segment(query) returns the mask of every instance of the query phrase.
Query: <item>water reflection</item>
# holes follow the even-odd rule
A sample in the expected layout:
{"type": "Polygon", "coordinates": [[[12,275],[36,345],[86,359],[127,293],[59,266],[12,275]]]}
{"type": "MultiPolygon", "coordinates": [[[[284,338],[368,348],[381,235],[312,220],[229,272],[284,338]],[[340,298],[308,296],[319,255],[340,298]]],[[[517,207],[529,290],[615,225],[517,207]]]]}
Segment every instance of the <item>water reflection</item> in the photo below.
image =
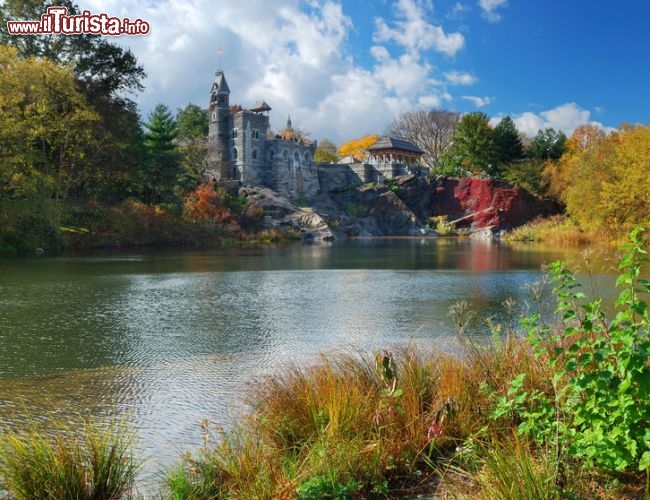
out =
{"type": "Polygon", "coordinates": [[[178,457],[179,449],[201,443],[200,421],[205,418],[226,423],[242,409],[242,395],[250,378],[274,369],[287,361],[306,362],[319,352],[349,346],[369,350],[393,344],[415,343],[439,349],[455,348],[450,307],[460,300],[468,300],[482,317],[503,315],[502,301],[513,296],[523,304],[528,294],[527,285],[538,278],[541,264],[574,254],[568,251],[505,248],[484,241],[438,240],[362,240],[343,245],[249,249],[226,249],[198,252],[90,256],[0,261],[0,426],[20,424],[29,417],[71,420],[83,414],[100,416],[125,415],[139,432],[139,452],[167,465],[178,457]]]}

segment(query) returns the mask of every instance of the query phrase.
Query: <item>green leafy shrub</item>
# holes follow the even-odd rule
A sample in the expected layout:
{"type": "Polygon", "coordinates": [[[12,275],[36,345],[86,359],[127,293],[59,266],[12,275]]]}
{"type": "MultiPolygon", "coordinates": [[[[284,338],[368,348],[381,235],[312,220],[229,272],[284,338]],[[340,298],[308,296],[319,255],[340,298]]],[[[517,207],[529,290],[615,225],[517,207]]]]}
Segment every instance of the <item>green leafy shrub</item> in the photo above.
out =
{"type": "MultiPolygon", "coordinates": [[[[551,392],[533,391],[526,387],[525,375],[521,374],[514,378],[506,395],[501,397],[492,417],[497,418],[515,414],[519,420],[518,433],[529,435],[542,444],[552,446],[558,459],[558,469],[562,466],[561,457],[565,454],[580,458],[604,471],[616,472],[640,470],[650,474],[650,322],[646,302],[639,297],[650,292],[650,281],[640,278],[642,262],[647,261],[641,229],[635,229],[630,235],[630,242],[620,262],[617,284],[621,291],[616,302],[616,316],[610,321],[602,309],[601,299],[587,300],[572,272],[560,261],[550,267],[559,316],[562,322],[561,328],[553,330],[541,324],[538,315],[524,321],[531,343],[539,357],[545,359],[553,373],[551,392]]],[[[561,470],[557,477],[563,480],[561,470]]]]}
{"type": "Polygon", "coordinates": [[[359,493],[362,486],[361,482],[351,480],[344,483],[326,476],[315,476],[306,481],[299,486],[296,497],[299,500],[313,500],[330,499],[343,500],[353,498],[355,493],[359,493]]]}

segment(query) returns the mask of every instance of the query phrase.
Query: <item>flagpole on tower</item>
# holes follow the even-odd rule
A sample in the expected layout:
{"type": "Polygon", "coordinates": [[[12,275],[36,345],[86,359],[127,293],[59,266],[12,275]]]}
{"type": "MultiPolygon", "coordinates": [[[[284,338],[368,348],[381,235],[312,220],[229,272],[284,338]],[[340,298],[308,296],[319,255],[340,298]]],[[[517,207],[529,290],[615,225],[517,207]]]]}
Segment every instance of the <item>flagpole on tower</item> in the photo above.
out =
{"type": "Polygon", "coordinates": [[[218,63],[219,71],[223,72],[222,60],[223,52],[224,52],[222,47],[220,45],[217,51],[218,55],[218,63]]]}

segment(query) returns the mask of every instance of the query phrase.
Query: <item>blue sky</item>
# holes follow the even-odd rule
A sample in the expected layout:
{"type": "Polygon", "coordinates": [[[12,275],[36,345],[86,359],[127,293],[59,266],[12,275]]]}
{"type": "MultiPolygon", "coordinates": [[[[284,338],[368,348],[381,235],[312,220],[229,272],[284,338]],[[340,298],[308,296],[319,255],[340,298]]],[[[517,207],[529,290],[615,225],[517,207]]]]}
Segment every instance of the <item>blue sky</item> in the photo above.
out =
{"type": "Polygon", "coordinates": [[[367,133],[383,133],[393,118],[406,110],[437,108],[464,112],[481,111],[496,119],[509,114],[522,132],[532,136],[539,128],[552,127],[569,133],[582,123],[595,123],[614,128],[625,122],[650,124],[650,29],[650,2],[639,0],[616,2],[612,0],[399,0],[395,1],[327,0],[148,0],[82,0],[79,6],[92,12],[146,20],[152,28],[147,36],[116,38],[116,42],[131,47],[149,75],[144,93],[133,96],[145,117],[159,101],[174,109],[191,102],[205,107],[214,70],[221,64],[231,89],[231,102],[249,106],[261,98],[270,103],[272,127],[281,128],[290,113],[293,123],[318,139],[329,138],[338,144],[367,133]],[[220,61],[217,56],[218,46],[225,51],[220,61]]]}

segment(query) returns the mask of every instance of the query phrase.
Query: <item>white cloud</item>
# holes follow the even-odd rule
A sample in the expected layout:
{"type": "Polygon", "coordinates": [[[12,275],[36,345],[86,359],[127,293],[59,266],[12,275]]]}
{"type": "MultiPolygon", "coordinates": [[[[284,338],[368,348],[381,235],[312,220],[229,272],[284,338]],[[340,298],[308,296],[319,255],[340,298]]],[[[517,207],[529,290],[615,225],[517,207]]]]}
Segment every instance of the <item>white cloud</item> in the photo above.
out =
{"type": "Polygon", "coordinates": [[[467,11],[471,10],[470,7],[460,2],[456,2],[451,8],[449,12],[446,17],[449,19],[456,20],[461,19],[467,11]]]}
{"type": "Polygon", "coordinates": [[[420,108],[435,109],[441,109],[447,103],[453,100],[452,96],[448,92],[444,92],[436,95],[427,95],[421,96],[418,100],[418,105],[420,108]]]}
{"type": "Polygon", "coordinates": [[[572,131],[580,125],[588,122],[590,117],[590,112],[581,108],[576,103],[566,103],[550,110],[541,112],[540,115],[546,123],[552,124],[551,127],[564,131],[572,131]]]}
{"type": "Polygon", "coordinates": [[[422,90],[426,88],[428,76],[431,68],[428,64],[419,62],[416,57],[411,56],[410,54],[405,54],[396,59],[390,59],[385,61],[380,65],[375,68],[375,74],[388,90],[394,90],[398,95],[407,96],[414,96],[422,90]]]}
{"type": "Polygon", "coordinates": [[[409,51],[433,50],[453,56],[464,46],[465,39],[461,33],[454,33],[446,34],[442,27],[429,23],[426,18],[426,11],[413,0],[398,0],[395,6],[398,18],[394,22],[394,27],[390,27],[383,18],[376,18],[376,30],[374,38],[376,42],[394,42],[409,51]]]}
{"type": "Polygon", "coordinates": [[[530,137],[535,136],[539,130],[550,128],[564,132],[568,136],[578,127],[585,124],[591,124],[606,130],[610,129],[595,121],[590,121],[591,115],[590,111],[583,109],[575,103],[565,103],[554,108],[537,113],[527,112],[512,117],[517,129],[524,134],[530,137]]]}
{"type": "Polygon", "coordinates": [[[508,5],[507,0],[479,0],[479,5],[482,10],[482,16],[487,20],[491,22],[496,22],[500,21],[502,17],[496,10],[502,8],[508,5]]]}
{"type": "Polygon", "coordinates": [[[453,85],[472,85],[478,82],[478,79],[473,75],[466,72],[452,71],[446,73],[444,75],[448,82],[453,85]]]}
{"type": "Polygon", "coordinates": [[[483,97],[463,95],[462,99],[466,100],[472,103],[475,107],[480,108],[485,106],[491,103],[493,98],[489,97],[483,97]]]}
{"type": "Polygon", "coordinates": [[[130,47],[148,74],[143,92],[135,96],[144,119],[158,102],[175,109],[193,103],[206,107],[214,70],[223,68],[231,90],[231,103],[246,107],[263,98],[272,107],[271,126],[280,128],[290,113],[294,125],[312,133],[315,139],[329,138],[337,143],[368,133],[381,132],[395,116],[407,110],[422,107],[439,107],[453,100],[446,87],[452,84],[469,84],[474,77],[469,73],[449,71],[449,76],[438,73],[430,60],[432,53],[453,56],[464,47],[465,39],[461,33],[449,33],[441,26],[430,22],[432,6],[428,0],[398,0],[389,15],[375,20],[374,45],[367,49],[374,66],[361,67],[352,57],[346,44],[350,33],[357,28],[339,0],[274,0],[271,6],[267,0],[240,0],[215,3],[211,0],[82,0],[81,8],[93,12],[147,21],[152,28],[147,36],[114,38],[114,42],[130,47]],[[223,57],[216,55],[219,47],[223,47],[223,57]]]}

